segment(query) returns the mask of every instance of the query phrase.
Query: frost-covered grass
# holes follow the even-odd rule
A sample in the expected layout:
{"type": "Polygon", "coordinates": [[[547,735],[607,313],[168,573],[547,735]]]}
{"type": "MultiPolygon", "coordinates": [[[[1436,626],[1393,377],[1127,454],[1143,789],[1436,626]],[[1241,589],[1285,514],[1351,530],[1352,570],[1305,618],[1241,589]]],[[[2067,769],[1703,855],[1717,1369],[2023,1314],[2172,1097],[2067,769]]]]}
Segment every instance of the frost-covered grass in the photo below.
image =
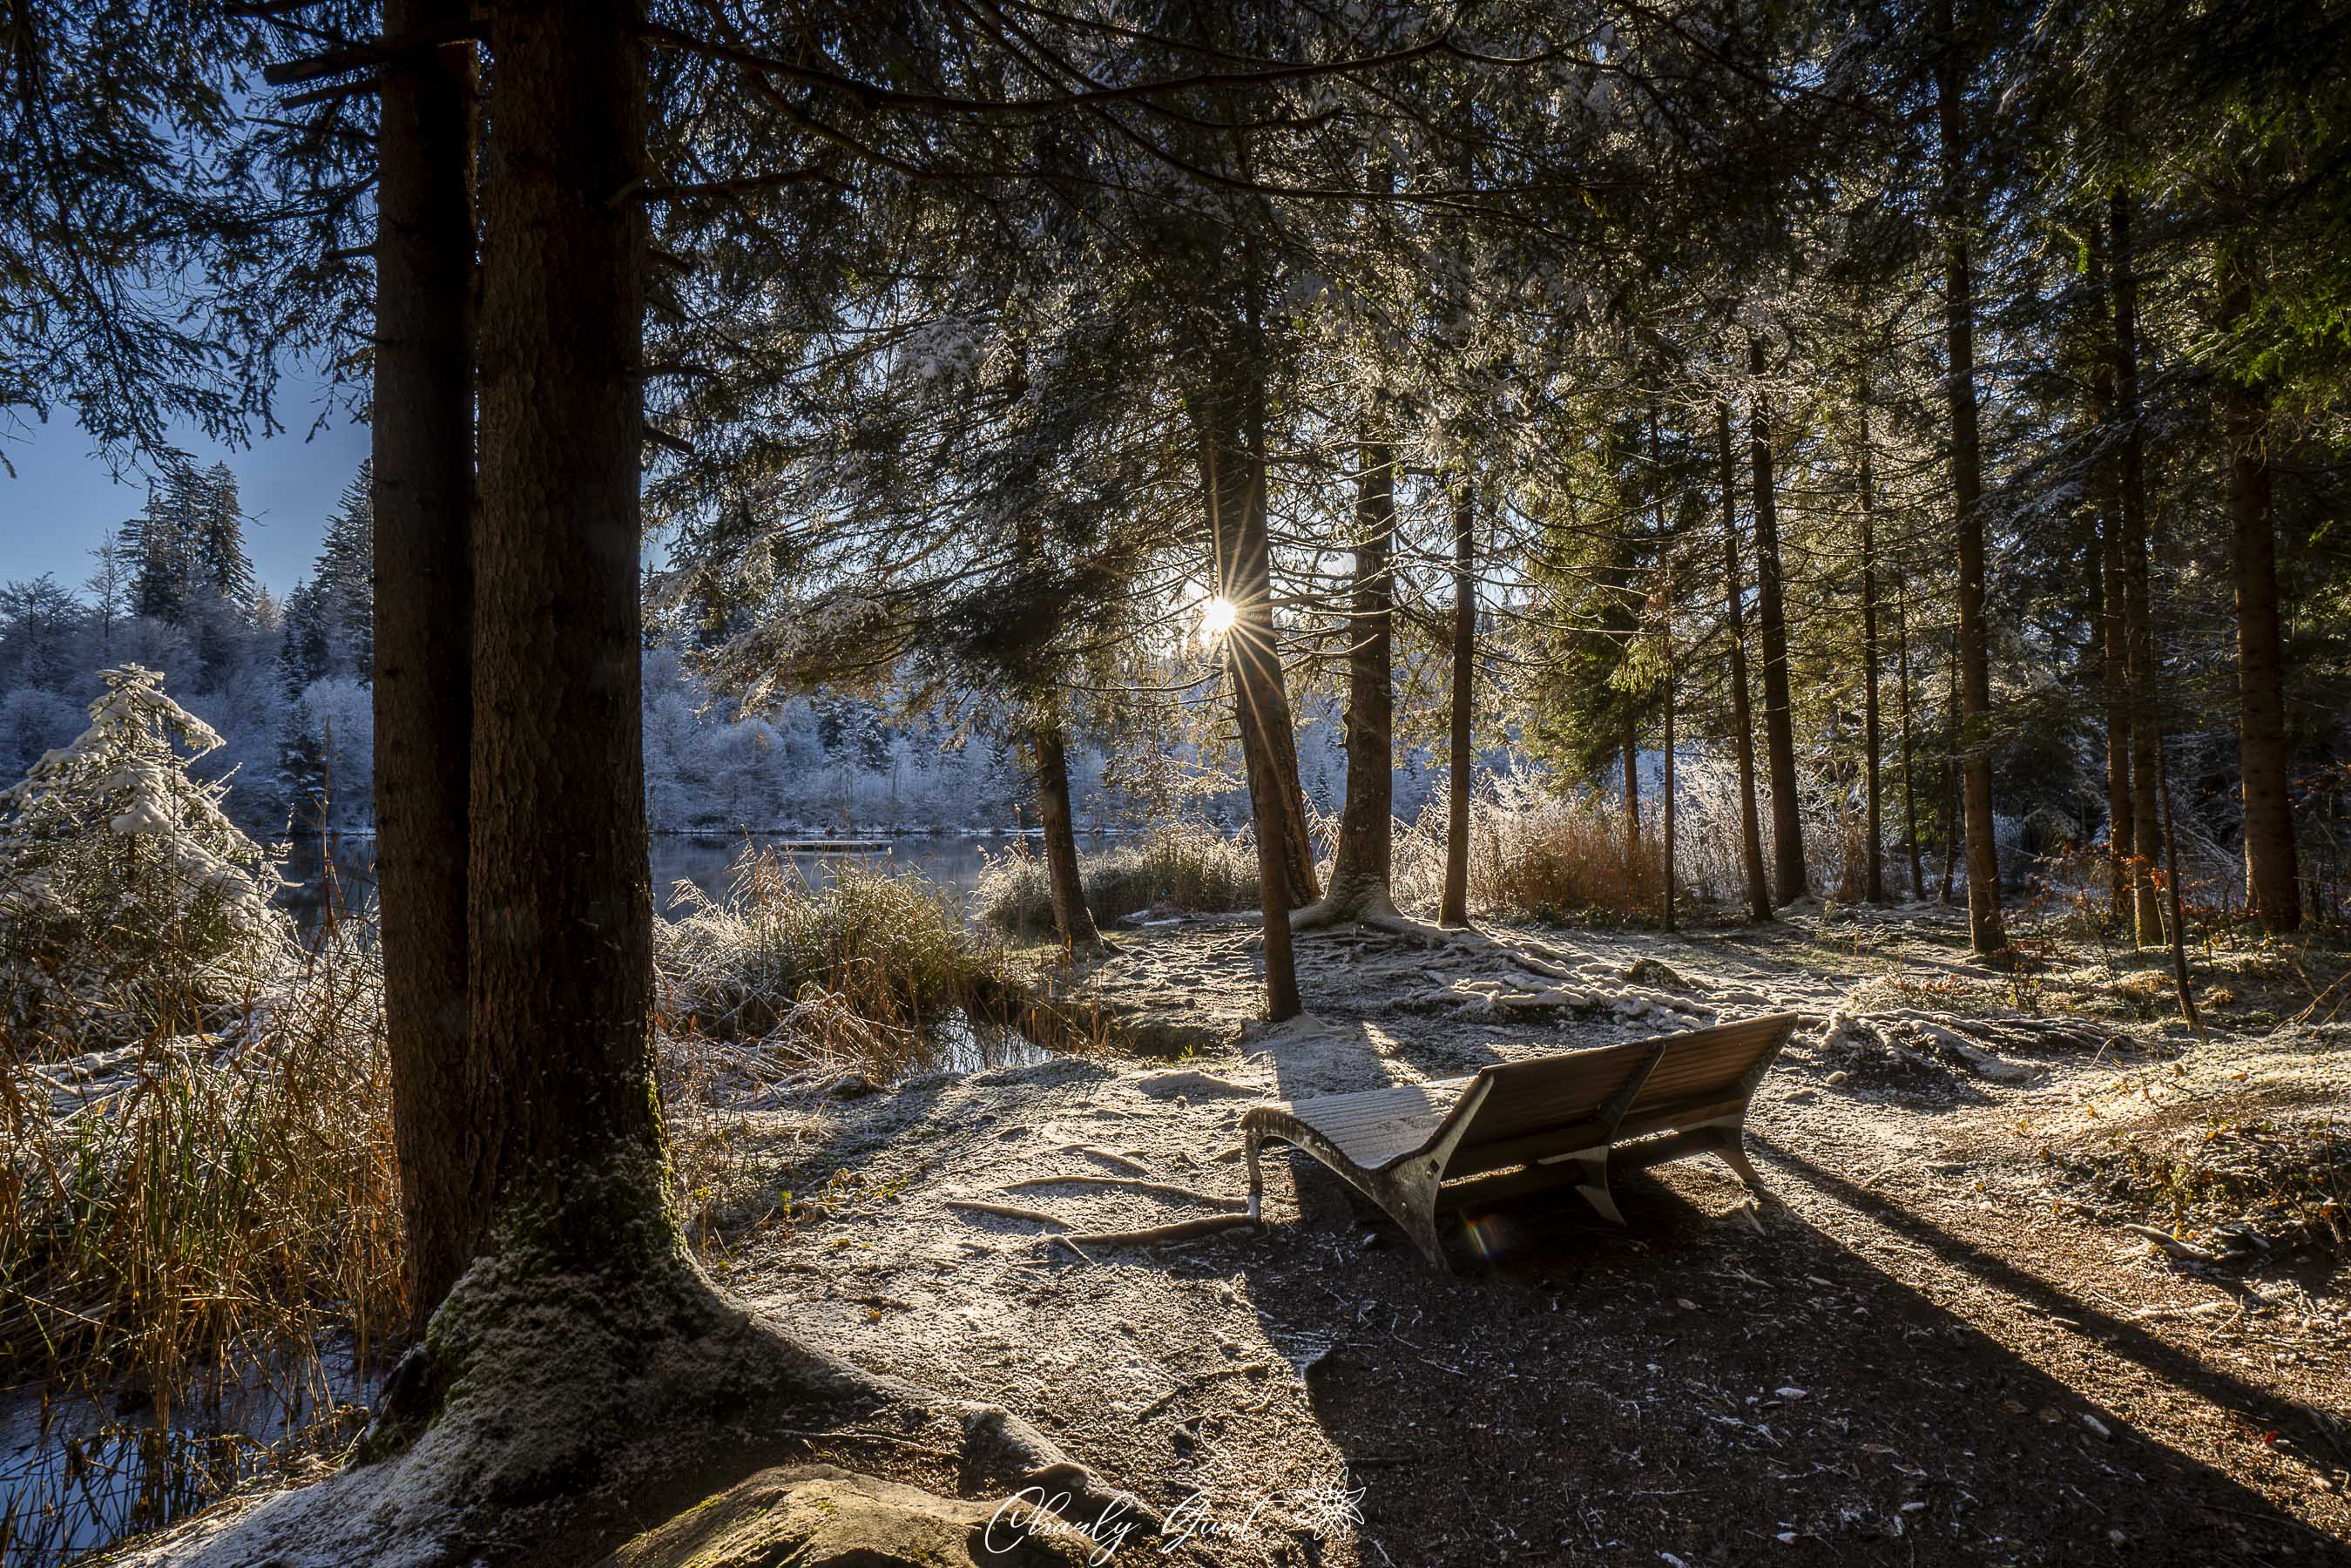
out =
{"type": "MultiPolygon", "coordinates": [[[[1653,823],[1646,823],[1638,854],[1626,841],[1622,817],[1610,800],[1551,793],[1531,781],[1503,777],[1472,802],[1468,844],[1468,897],[1473,915],[1553,918],[1630,918],[1656,913],[1662,883],[1661,858],[1653,823]]],[[[1437,795],[1415,822],[1396,824],[1391,875],[1399,908],[1434,915],[1442,891],[1449,811],[1444,799],[1437,795]]]]}
{"type": "MultiPolygon", "coordinates": [[[[1088,906],[1102,925],[1141,911],[1223,912],[1256,908],[1260,895],[1255,846],[1247,835],[1230,835],[1207,823],[1186,821],[1159,824],[1140,838],[1081,857],[1081,865],[1088,906]]],[[[1053,924],[1044,859],[1023,845],[987,862],[972,900],[973,914],[983,924],[998,931],[1025,936],[1050,934],[1053,924]]]]}
{"type": "Polygon", "coordinates": [[[725,1040],[787,1041],[794,1030],[821,1030],[843,1016],[885,1030],[923,1030],[963,1010],[993,1009],[1012,983],[1001,954],[968,931],[951,895],[919,875],[884,873],[849,864],[820,883],[811,883],[783,853],[759,847],[737,855],[725,890],[715,899],[684,882],[675,891],[679,917],[655,924],[655,944],[664,1021],[674,1030],[725,1040]]]}
{"type": "Polygon", "coordinates": [[[348,926],[329,936],[300,968],[220,1034],[153,1034],[46,1064],[15,1054],[0,1057],[0,1131],[9,1154],[0,1176],[0,1383],[28,1373],[99,1389],[135,1377],[153,1396],[161,1421],[174,1401],[264,1366],[286,1381],[288,1398],[314,1399],[324,1387],[319,1346],[329,1328],[347,1333],[360,1361],[405,1318],[398,1195],[379,976],[372,946],[348,926]]]}

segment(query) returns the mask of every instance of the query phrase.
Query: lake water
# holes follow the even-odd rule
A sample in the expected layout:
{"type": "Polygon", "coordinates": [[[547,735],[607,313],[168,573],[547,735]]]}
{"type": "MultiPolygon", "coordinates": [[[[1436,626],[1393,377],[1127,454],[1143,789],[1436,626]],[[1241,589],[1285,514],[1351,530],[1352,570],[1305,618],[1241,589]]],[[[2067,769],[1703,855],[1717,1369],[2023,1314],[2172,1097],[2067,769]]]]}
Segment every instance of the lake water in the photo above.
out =
{"type": "MultiPolygon", "coordinates": [[[[901,837],[886,839],[887,853],[792,853],[791,860],[811,882],[820,883],[841,866],[923,875],[961,901],[975,888],[987,857],[1012,852],[1024,841],[1008,835],[995,837],[901,837]]],[[[307,931],[315,925],[332,889],[345,909],[357,909],[373,894],[375,841],[371,836],[344,835],[332,841],[333,880],[327,878],[329,841],[308,839],[295,841],[284,871],[290,886],[279,897],[307,931]]],[[[729,866],[748,844],[766,845],[790,841],[780,835],[694,836],[664,834],[651,839],[651,870],[657,910],[669,911],[675,884],[686,881],[714,897],[724,892],[729,866]]],[[[1101,839],[1102,835],[1081,835],[1081,851],[1101,839]]],[[[1036,853],[1037,840],[1024,841],[1036,853]]]]}

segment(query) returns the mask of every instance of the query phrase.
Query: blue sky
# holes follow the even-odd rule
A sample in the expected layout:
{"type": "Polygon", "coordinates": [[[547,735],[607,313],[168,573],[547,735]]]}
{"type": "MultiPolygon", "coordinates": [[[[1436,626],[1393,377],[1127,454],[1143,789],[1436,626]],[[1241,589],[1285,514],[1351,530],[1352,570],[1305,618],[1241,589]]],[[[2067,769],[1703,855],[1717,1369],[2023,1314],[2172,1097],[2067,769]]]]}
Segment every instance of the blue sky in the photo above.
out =
{"type": "MultiPolygon", "coordinates": [[[[0,471],[0,582],[53,572],[61,584],[77,589],[91,570],[89,552],[144,504],[143,476],[127,470],[120,484],[67,409],[55,409],[47,425],[0,417],[0,452],[17,471],[13,479],[0,471]]],[[[289,374],[282,384],[279,417],[289,430],[243,450],[225,449],[188,430],[179,434],[179,443],[204,465],[225,460],[236,476],[248,519],[247,546],[261,580],[277,596],[310,572],[327,517],[368,451],[369,430],[343,414],[313,435],[318,386],[289,374]]]]}

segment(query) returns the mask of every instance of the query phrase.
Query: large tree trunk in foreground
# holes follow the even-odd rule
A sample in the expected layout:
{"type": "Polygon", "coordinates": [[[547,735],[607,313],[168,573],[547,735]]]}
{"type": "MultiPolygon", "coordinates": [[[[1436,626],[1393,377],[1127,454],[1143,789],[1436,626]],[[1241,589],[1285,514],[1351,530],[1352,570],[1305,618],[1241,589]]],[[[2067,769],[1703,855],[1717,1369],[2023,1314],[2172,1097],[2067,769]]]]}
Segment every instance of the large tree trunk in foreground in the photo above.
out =
{"type": "Polygon", "coordinates": [[[1988,958],[2005,952],[1992,797],[1988,636],[1985,622],[1985,549],[1981,506],[1981,461],[1975,379],[1971,263],[1963,158],[1970,143],[1963,99],[1962,62],[1949,0],[1945,1],[1942,51],[1936,67],[1943,163],[1945,298],[1952,476],[1959,562],[1959,644],[1961,671],[1960,707],[1965,744],[1962,769],[1967,843],[1970,936],[1973,954],[1988,958]]]}
{"type": "Polygon", "coordinates": [[[1776,496],[1768,402],[1760,384],[1766,361],[1760,338],[1750,337],[1750,370],[1755,380],[1751,395],[1750,440],[1758,580],[1758,613],[1763,654],[1764,717],[1771,783],[1776,898],[1782,903],[1802,897],[1808,890],[1796,778],[1781,554],[1776,522],[1776,496]]]}
{"type": "Polygon", "coordinates": [[[1736,482],[1728,402],[1718,402],[1718,440],[1725,540],[1727,632],[1729,646],[1729,678],[1731,689],[1734,752],[1739,764],[1742,855],[1751,915],[1758,921],[1772,919],[1774,914],[1761,850],[1755,773],[1753,729],[1743,625],[1744,588],[1739,558],[1736,514],[1736,482]]]}
{"type": "Polygon", "coordinates": [[[1393,581],[1391,560],[1395,522],[1394,450],[1386,441],[1368,440],[1361,444],[1352,607],[1348,625],[1348,700],[1345,713],[1346,791],[1329,885],[1319,904],[1300,912],[1298,925],[1392,915],[1393,729],[1392,638],[1393,581]]]}
{"type": "Polygon", "coordinates": [[[1474,481],[1464,475],[1453,496],[1453,610],[1449,740],[1448,817],[1446,862],[1438,918],[1441,925],[1457,927],[1468,925],[1467,897],[1471,782],[1472,711],[1477,622],[1474,568],[1474,481]]]}
{"type": "MultiPolygon", "coordinates": [[[[2232,526],[2232,575],[2238,632],[2241,764],[2247,889],[2252,912],[2268,932],[2297,930],[2302,916],[2290,790],[2275,540],[2262,392],[2231,376],[2223,376],[2222,419],[2230,451],[2229,504],[2232,526]]],[[[2240,242],[2230,246],[2221,266],[2221,314],[2224,324],[2238,323],[2250,308],[2251,283],[2240,242]]]]}
{"type": "Polygon", "coordinates": [[[2130,717],[2130,746],[2133,915],[2134,938],[2139,946],[2158,946],[2165,939],[2157,874],[2162,850],[2156,787],[2159,766],[2149,562],[2150,545],[2138,378],[2136,308],[2137,282],[2130,199],[2117,187],[2110,203],[2109,227],[2114,319],[2114,374],[2116,413],[2123,428],[2116,475],[2122,518],[2121,542],[2130,717]]]}
{"type": "MultiPolygon", "coordinates": [[[[410,1312],[420,1328],[471,1260],[483,1238],[481,1122],[467,1110],[467,813],[472,702],[471,538],[474,491],[475,52],[466,46],[414,51],[384,64],[378,139],[375,346],[372,420],[374,798],[386,1037],[394,1086],[393,1122],[402,1194],[410,1312]]],[[[394,37],[467,19],[467,0],[386,0],[383,28],[394,37]]]]}
{"type": "Polygon", "coordinates": [[[1865,709],[1865,898],[1872,903],[1885,902],[1881,813],[1881,725],[1879,686],[1878,617],[1873,459],[1870,443],[1868,388],[1865,377],[1860,393],[1860,441],[1859,487],[1862,615],[1865,709]]]}
{"type": "Polygon", "coordinates": [[[1085,897],[1075,838],[1063,726],[1057,706],[1030,734],[1038,783],[1038,810],[1042,832],[1050,895],[1058,937],[1065,952],[1075,955],[1094,951],[1104,945],[1085,897]]]}
{"type": "Polygon", "coordinates": [[[641,4],[510,0],[492,12],[491,150],[485,189],[480,506],[475,544],[468,1075],[461,1096],[435,1103],[415,1079],[394,1082],[418,1124],[481,1144],[488,1242],[434,1314],[425,1341],[386,1380],[360,1466],[261,1500],[199,1548],[198,1563],[427,1561],[505,1567],[597,1561],[623,1537],[797,1451],[794,1432],[879,1418],[926,1448],[946,1443],[978,1485],[1050,1482],[1079,1495],[1077,1521],[1097,1520],[1108,1497],[1039,1433],[1000,1409],[969,1406],[866,1375],[765,1328],[717,1295],[686,1253],[669,1206],[651,1041],[651,918],[639,742],[638,473],[643,219],[639,201],[646,105],[641,4]]]}
{"type": "Polygon", "coordinates": [[[1267,528],[1261,398],[1243,395],[1220,403],[1203,431],[1203,468],[1216,562],[1216,589],[1237,611],[1222,650],[1233,691],[1260,871],[1268,1018],[1278,1021],[1301,1011],[1294,967],[1290,923],[1297,841],[1303,839],[1302,808],[1298,802],[1293,732],[1275,632],[1270,595],[1270,552],[1267,528]],[[1290,742],[1288,772],[1281,767],[1282,742],[1290,742]]]}
{"type": "Polygon", "coordinates": [[[474,553],[475,637],[470,897],[476,1103],[487,1116],[493,1203],[500,1219],[569,1264],[604,1267],[612,1250],[669,1252],[677,1243],[664,1200],[664,1151],[653,1083],[651,906],[641,753],[640,473],[645,229],[641,205],[627,194],[642,177],[646,89],[636,5],[505,5],[494,12],[496,126],[487,183],[481,353],[481,499],[474,553]]]}

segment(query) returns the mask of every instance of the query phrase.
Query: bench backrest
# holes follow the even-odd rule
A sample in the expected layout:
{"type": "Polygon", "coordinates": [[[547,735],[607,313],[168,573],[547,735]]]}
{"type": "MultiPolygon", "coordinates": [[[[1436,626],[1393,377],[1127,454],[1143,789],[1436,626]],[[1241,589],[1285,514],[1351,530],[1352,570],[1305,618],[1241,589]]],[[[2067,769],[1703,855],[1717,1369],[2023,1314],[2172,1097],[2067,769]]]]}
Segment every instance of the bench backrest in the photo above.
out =
{"type": "Polygon", "coordinates": [[[1650,1040],[1489,1066],[1478,1076],[1489,1084],[1448,1165],[1458,1175],[1518,1161],[1539,1150],[1549,1134],[1585,1131],[1603,1142],[1612,1116],[1631,1129],[1645,1121],[1667,1124],[1676,1107],[1699,1108],[1742,1095],[1752,1089],[1751,1077],[1783,1044],[1798,1020],[1784,1013],[1650,1040]]]}

